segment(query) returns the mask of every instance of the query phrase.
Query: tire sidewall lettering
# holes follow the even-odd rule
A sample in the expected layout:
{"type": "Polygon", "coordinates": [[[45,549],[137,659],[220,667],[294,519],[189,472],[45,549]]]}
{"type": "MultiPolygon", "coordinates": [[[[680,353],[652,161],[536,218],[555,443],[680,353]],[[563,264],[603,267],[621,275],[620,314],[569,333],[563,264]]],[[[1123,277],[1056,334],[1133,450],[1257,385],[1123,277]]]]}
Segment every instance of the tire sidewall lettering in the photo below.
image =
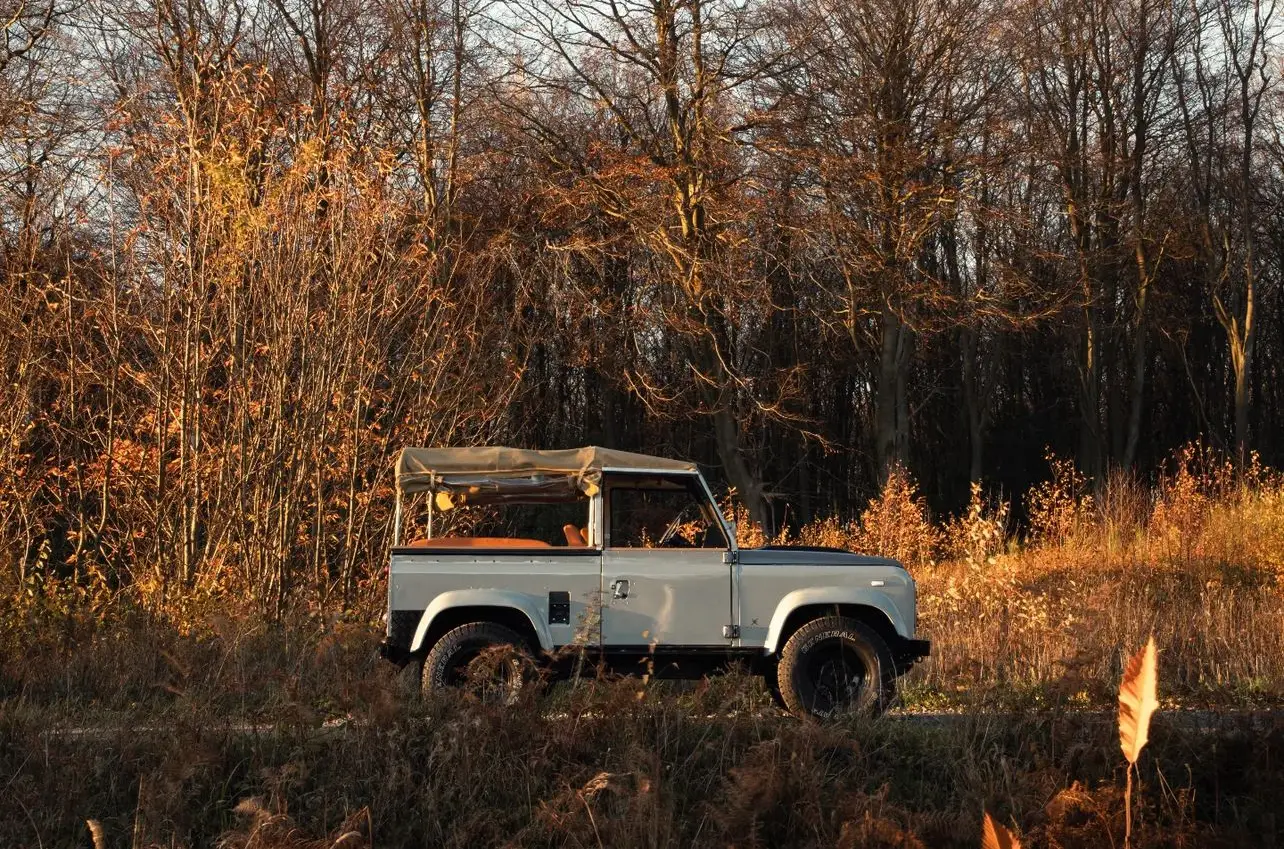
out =
{"type": "Polygon", "coordinates": [[[786,641],[780,661],[782,672],[788,672],[788,680],[782,676],[778,682],[788,708],[796,715],[822,719],[833,716],[835,712],[807,706],[813,696],[815,684],[812,678],[827,651],[842,650],[854,656],[852,660],[862,665],[864,682],[854,700],[845,708],[839,708],[838,712],[849,710],[882,712],[892,698],[889,690],[891,663],[881,637],[875,630],[856,620],[835,616],[824,621],[816,620],[801,627],[786,641]]]}
{"type": "Polygon", "coordinates": [[[868,647],[861,641],[852,638],[849,633],[839,630],[830,630],[821,632],[808,638],[798,649],[800,654],[810,653],[818,648],[818,644],[832,640],[854,648],[860,654],[864,656],[870,653],[868,647]]]}

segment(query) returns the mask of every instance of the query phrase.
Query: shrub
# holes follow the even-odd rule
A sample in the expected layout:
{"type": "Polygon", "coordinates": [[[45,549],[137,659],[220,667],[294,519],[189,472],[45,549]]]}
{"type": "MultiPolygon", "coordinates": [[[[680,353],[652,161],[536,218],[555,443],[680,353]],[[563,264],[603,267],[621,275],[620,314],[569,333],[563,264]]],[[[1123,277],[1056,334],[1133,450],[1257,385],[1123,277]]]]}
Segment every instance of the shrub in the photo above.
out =
{"type": "Polygon", "coordinates": [[[871,501],[861,515],[858,529],[851,539],[852,546],[855,550],[894,558],[910,569],[934,564],[941,535],[931,522],[925,499],[918,493],[916,480],[902,467],[896,466],[891,470],[879,496],[871,501]]]}
{"type": "Polygon", "coordinates": [[[981,485],[973,481],[968,507],[963,515],[950,520],[943,529],[944,549],[946,556],[963,561],[971,568],[980,569],[985,565],[994,563],[996,557],[1006,549],[1009,539],[1010,503],[1001,499],[992,502],[984,497],[981,485]]]}
{"type": "Polygon", "coordinates": [[[1026,508],[1029,519],[1029,535],[1032,542],[1046,546],[1068,546],[1088,527],[1092,525],[1093,503],[1089,490],[1089,482],[1075,467],[1072,461],[1059,458],[1049,452],[1046,458],[1052,470],[1051,480],[1032,488],[1026,495],[1026,508]]]}

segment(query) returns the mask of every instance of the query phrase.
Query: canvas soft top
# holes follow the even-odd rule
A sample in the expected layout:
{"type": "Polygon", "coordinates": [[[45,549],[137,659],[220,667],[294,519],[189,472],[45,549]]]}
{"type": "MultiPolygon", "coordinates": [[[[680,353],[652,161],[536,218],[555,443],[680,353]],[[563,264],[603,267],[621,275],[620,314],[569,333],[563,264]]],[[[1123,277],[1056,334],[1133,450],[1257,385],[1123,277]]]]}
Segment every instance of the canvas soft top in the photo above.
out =
{"type": "Polygon", "coordinates": [[[433,448],[406,448],[400,453],[396,473],[398,489],[405,493],[428,491],[485,481],[500,485],[504,479],[530,479],[545,476],[552,479],[568,480],[583,492],[596,491],[604,469],[679,472],[696,472],[697,466],[691,462],[593,446],[560,450],[535,450],[496,446],[491,447],[433,448]]]}

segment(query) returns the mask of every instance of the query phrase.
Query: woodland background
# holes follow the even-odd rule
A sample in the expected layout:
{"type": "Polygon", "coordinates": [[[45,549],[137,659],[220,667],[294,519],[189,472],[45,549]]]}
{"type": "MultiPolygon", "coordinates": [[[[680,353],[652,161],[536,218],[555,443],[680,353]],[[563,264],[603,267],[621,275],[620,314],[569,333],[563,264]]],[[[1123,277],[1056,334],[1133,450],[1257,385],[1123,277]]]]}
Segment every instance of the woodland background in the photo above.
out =
{"type": "Polygon", "coordinates": [[[0,580],[17,596],[136,594],[152,600],[237,593],[268,610],[346,605],[378,579],[390,533],[392,459],[403,445],[507,443],[550,448],[595,443],[699,460],[770,529],[859,512],[895,467],[907,467],[938,514],[962,510],[975,482],[1010,496],[1049,476],[1048,453],[1072,460],[1100,488],[1113,474],[1151,479],[1178,447],[1198,439],[1232,457],[1284,464],[1284,11],[1258,0],[868,0],[257,0],[1,0],[0,114],[0,580]]]}

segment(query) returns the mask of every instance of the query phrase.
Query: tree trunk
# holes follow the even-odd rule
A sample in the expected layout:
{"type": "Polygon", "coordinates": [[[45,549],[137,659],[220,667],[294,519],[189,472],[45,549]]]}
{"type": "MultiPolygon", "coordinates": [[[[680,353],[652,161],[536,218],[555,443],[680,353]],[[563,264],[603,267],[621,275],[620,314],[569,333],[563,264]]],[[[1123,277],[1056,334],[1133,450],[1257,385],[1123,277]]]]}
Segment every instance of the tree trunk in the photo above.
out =
{"type": "Polygon", "coordinates": [[[1126,439],[1121,463],[1125,469],[1131,469],[1135,464],[1140,435],[1143,407],[1146,370],[1146,334],[1144,322],[1139,322],[1134,332],[1131,362],[1131,381],[1126,439]]]}
{"type": "Polygon", "coordinates": [[[968,430],[969,444],[969,480],[972,484],[981,482],[983,471],[983,443],[985,415],[977,385],[977,348],[976,335],[972,328],[965,326],[960,331],[959,340],[961,364],[961,376],[964,413],[968,430]]]}
{"type": "Polygon", "coordinates": [[[1251,344],[1237,339],[1232,341],[1232,362],[1234,377],[1235,452],[1237,461],[1242,468],[1247,462],[1249,451],[1249,415],[1251,399],[1251,376],[1252,354],[1251,344]]]}
{"type": "Polygon", "coordinates": [[[903,465],[908,457],[909,417],[907,390],[907,369],[913,344],[912,331],[893,310],[887,309],[883,314],[875,415],[875,448],[880,482],[885,481],[890,470],[896,465],[903,465]]]}
{"type": "Polygon", "coordinates": [[[745,460],[740,443],[739,424],[732,410],[722,406],[713,414],[717,451],[729,481],[736,490],[749,512],[751,520],[761,525],[769,535],[774,529],[767,527],[768,515],[763,495],[763,485],[760,477],[745,460]]]}
{"type": "Polygon", "coordinates": [[[1079,456],[1082,473],[1099,485],[1102,477],[1102,438],[1100,418],[1100,368],[1098,330],[1090,307],[1084,310],[1085,324],[1080,366],[1080,445],[1079,456]]]}

